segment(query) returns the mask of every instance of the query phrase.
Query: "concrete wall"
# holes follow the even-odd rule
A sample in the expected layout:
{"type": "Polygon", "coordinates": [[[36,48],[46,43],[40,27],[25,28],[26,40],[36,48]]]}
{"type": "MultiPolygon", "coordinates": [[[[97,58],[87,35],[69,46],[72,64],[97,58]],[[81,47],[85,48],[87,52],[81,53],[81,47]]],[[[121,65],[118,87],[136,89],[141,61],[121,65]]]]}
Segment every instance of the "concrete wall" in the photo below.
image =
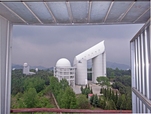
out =
{"type": "Polygon", "coordinates": [[[85,81],[87,78],[87,60],[83,59],[84,60],[76,61],[76,71],[75,80],[76,84],[81,85],[86,85],[86,81],[85,81]]]}
{"type": "Polygon", "coordinates": [[[104,52],[103,54],[101,54],[93,58],[92,59],[92,81],[93,83],[97,83],[96,79],[98,78],[96,77],[105,76],[106,76],[106,63],[105,65],[106,62],[104,58],[106,58],[103,56],[105,56],[104,52]]]}

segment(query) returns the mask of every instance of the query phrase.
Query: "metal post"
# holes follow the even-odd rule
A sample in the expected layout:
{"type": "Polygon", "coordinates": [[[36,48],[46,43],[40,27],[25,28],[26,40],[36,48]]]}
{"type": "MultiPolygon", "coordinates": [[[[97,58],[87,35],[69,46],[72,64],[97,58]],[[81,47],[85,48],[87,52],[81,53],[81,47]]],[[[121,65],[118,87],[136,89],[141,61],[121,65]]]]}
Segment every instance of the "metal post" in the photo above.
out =
{"type": "Polygon", "coordinates": [[[151,76],[151,68],[150,64],[151,62],[151,58],[150,54],[151,54],[150,36],[151,32],[150,27],[150,18],[141,29],[135,36],[131,41],[131,66],[132,74],[131,72],[132,78],[132,88],[136,88],[134,89],[138,92],[135,92],[135,94],[133,89],[132,96],[132,101],[133,105],[136,104],[133,107],[133,112],[136,113],[145,113],[150,112],[151,107],[146,103],[150,101],[151,97],[151,82],[150,84],[151,79],[150,74],[151,76]],[[145,97],[145,100],[140,98],[142,95],[144,99],[145,97]]]}
{"type": "Polygon", "coordinates": [[[10,102],[11,86],[11,39],[12,25],[9,21],[1,16],[0,17],[0,113],[3,114],[9,114],[10,112],[10,102]]]}

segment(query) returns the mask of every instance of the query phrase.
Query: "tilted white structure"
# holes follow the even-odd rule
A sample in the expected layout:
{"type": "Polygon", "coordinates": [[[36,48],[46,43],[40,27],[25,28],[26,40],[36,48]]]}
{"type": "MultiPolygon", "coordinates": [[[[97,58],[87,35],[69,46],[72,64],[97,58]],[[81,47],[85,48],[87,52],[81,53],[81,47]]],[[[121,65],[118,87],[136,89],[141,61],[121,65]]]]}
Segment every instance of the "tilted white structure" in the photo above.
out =
{"type": "Polygon", "coordinates": [[[68,82],[70,86],[74,87],[75,85],[75,68],[73,67],[71,67],[71,65],[70,61],[65,58],[62,58],[58,60],[56,64],[56,67],[54,67],[54,76],[58,78],[59,81],[63,79],[66,79],[68,82]]]}
{"type": "Polygon", "coordinates": [[[76,67],[76,74],[75,81],[76,79],[76,84],[81,85],[86,85],[87,83],[87,60],[92,59],[92,81],[95,83],[97,83],[96,79],[98,78],[96,77],[102,76],[106,76],[106,57],[105,48],[104,41],[103,41],[99,43],[85,51],[78,55],[74,58],[74,67],[76,67]]]}

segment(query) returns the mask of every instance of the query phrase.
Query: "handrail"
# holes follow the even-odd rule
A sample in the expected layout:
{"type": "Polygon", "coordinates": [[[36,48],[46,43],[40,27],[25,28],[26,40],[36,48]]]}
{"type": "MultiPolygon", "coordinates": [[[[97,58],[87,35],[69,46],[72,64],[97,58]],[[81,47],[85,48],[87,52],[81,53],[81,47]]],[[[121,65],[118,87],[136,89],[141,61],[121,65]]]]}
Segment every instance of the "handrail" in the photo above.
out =
{"type": "Polygon", "coordinates": [[[145,97],[147,96],[145,96],[136,89],[133,87],[132,88],[133,93],[134,92],[137,97],[139,97],[139,99],[141,99],[143,103],[145,103],[151,110],[151,101],[150,100],[145,97]]]}
{"type": "Polygon", "coordinates": [[[50,108],[24,108],[20,109],[11,109],[11,111],[9,112],[14,113],[29,112],[54,112],[61,113],[59,112],[68,113],[132,113],[132,110],[95,110],[81,109],[64,109],[50,108]]]}

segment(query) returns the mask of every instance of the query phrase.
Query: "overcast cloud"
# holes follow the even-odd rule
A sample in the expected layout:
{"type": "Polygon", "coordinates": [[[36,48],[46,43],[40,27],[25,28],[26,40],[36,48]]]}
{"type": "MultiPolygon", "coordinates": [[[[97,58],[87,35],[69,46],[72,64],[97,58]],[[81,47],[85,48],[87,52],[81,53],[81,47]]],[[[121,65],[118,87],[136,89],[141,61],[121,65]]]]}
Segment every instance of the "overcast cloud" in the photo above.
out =
{"type": "Polygon", "coordinates": [[[32,66],[36,66],[38,65],[42,66],[49,67],[55,66],[57,60],[63,57],[69,59],[72,63],[75,56],[80,53],[103,40],[105,40],[106,53],[107,61],[108,61],[125,64],[129,65],[130,63],[130,45],[130,41],[134,36],[138,30],[142,27],[142,25],[138,25],[134,24],[136,25],[106,25],[84,26],[14,26],[13,31],[13,45],[12,58],[12,62],[16,64],[22,64],[25,62],[32,66]]]}

